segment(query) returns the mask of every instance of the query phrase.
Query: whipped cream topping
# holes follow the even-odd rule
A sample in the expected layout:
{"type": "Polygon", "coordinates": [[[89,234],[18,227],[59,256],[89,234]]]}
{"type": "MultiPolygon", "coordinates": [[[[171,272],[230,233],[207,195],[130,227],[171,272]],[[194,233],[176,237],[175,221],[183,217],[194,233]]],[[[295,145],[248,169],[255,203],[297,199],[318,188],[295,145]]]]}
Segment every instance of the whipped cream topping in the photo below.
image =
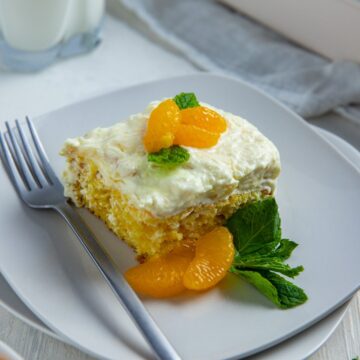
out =
{"type": "MultiPolygon", "coordinates": [[[[203,103],[200,104],[216,111],[227,120],[228,129],[221,136],[217,145],[208,149],[201,149],[186,147],[190,154],[190,158],[188,162],[172,170],[162,169],[148,161],[146,152],[142,140],[146,130],[147,122],[151,112],[160,102],[156,101],[151,103],[144,112],[133,115],[127,120],[116,124],[108,128],[97,128],[89,132],[85,136],[69,139],[65,143],[62,153],[66,155],[74,151],[93,161],[97,165],[106,185],[120,190],[134,206],[148,211],[158,217],[164,217],[176,214],[190,207],[202,204],[214,203],[233,194],[251,191],[261,191],[265,190],[271,193],[275,190],[276,179],[280,171],[280,159],[278,151],[272,142],[259,132],[256,127],[240,117],[203,103]]],[[[72,181],[70,170],[64,173],[65,193],[70,194],[69,185],[72,181]]]]}

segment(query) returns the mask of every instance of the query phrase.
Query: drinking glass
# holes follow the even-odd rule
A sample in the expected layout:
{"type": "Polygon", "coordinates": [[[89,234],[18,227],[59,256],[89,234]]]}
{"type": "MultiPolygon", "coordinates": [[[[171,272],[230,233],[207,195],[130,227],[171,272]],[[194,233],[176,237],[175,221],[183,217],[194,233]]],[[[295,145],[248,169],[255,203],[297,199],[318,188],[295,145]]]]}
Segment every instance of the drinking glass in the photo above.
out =
{"type": "Polygon", "coordinates": [[[42,69],[60,58],[64,58],[88,52],[97,46],[100,41],[99,33],[104,12],[105,0],[0,0],[0,67],[10,70],[19,71],[34,71],[42,69]]]}

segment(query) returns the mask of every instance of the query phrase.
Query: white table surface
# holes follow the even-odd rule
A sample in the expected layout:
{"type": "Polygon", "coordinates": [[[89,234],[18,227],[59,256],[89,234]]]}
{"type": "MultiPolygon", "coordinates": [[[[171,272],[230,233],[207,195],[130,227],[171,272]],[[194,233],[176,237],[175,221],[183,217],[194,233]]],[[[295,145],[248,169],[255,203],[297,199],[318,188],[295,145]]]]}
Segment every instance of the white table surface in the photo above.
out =
{"type": "MultiPolygon", "coordinates": [[[[198,71],[192,64],[145,38],[115,18],[107,17],[103,34],[104,41],[93,53],[59,63],[41,72],[34,74],[17,74],[0,72],[0,127],[4,120],[21,119],[24,115],[36,116],[87,97],[137,83],[178,75],[188,74],[198,71]]],[[[0,306],[0,339],[12,347],[26,359],[47,360],[83,360],[91,358],[78,350],[33,328],[16,317],[0,306]]],[[[315,354],[310,358],[313,360],[330,360],[351,359],[360,354],[360,298],[359,293],[353,300],[345,319],[327,343],[315,354]]],[[[360,129],[350,122],[331,113],[327,116],[310,120],[315,124],[336,132],[359,148],[354,131],[359,133],[360,129]]]]}

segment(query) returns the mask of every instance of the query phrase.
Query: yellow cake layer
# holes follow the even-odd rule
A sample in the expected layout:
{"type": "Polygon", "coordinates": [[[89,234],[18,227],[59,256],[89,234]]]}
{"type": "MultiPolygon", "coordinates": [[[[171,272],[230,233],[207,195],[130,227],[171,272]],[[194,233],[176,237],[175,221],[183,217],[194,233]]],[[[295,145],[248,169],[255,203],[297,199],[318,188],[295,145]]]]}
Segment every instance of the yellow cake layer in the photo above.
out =
{"type": "Polygon", "coordinates": [[[118,190],[105,186],[102,177],[95,164],[89,160],[85,160],[79,157],[68,157],[67,177],[73,179],[68,185],[72,200],[79,206],[87,208],[104,221],[109,228],[135,250],[140,260],[160,254],[166,253],[176,246],[183,239],[191,239],[195,240],[218,225],[222,225],[238,208],[247,203],[267,195],[258,191],[232,195],[227,198],[212,204],[198,205],[187,209],[175,215],[159,218],[144,210],[136,208],[128,201],[127,197],[118,190]]]}

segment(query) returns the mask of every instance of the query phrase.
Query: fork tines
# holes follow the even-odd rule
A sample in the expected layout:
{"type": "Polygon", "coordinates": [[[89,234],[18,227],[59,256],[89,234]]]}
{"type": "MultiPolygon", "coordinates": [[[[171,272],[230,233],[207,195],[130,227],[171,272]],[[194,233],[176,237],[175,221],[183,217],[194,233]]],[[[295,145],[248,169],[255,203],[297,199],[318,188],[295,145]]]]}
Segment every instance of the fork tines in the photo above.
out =
{"type": "Polygon", "coordinates": [[[57,179],[50,165],[44,150],[34,126],[30,119],[26,116],[26,125],[21,125],[18,120],[15,120],[15,126],[11,127],[9,123],[5,122],[7,131],[4,135],[0,132],[1,157],[14,184],[19,191],[25,189],[29,191],[36,189],[41,189],[45,186],[52,185],[57,179]],[[27,131],[31,136],[26,136],[27,131]]]}

